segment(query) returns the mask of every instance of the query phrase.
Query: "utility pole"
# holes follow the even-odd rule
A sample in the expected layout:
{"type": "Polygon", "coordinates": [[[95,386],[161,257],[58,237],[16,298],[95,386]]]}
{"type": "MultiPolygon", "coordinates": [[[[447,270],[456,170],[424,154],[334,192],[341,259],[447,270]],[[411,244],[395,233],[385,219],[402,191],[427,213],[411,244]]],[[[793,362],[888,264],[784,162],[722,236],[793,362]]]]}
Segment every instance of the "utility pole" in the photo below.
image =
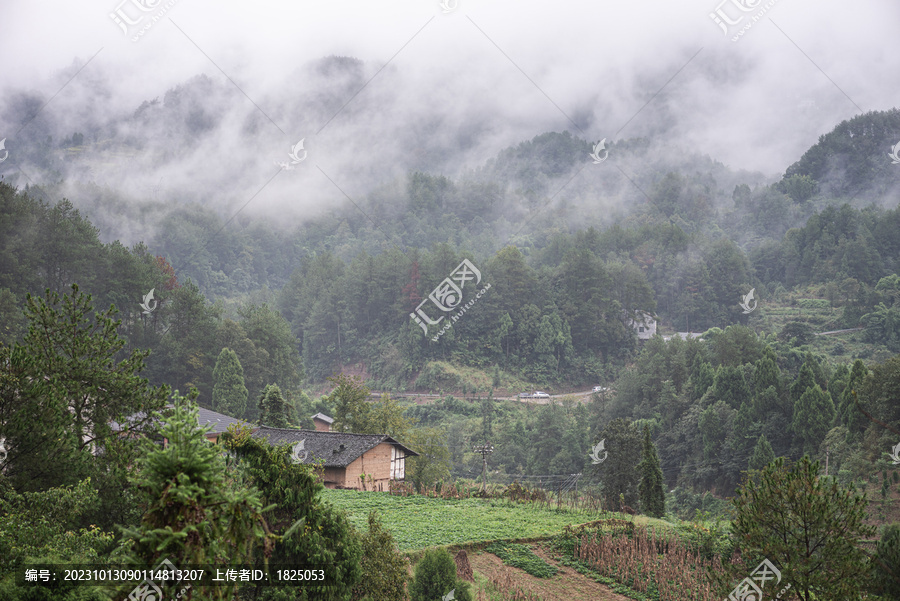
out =
{"type": "Polygon", "coordinates": [[[826,471],[825,475],[828,476],[829,468],[830,448],[826,448],[826,471]]]}
{"type": "Polygon", "coordinates": [[[487,455],[491,454],[494,449],[490,442],[485,443],[487,444],[479,445],[475,445],[473,448],[474,452],[482,455],[483,459],[483,486],[482,491],[486,493],[486,476],[487,470],[486,459],[487,455]]]}

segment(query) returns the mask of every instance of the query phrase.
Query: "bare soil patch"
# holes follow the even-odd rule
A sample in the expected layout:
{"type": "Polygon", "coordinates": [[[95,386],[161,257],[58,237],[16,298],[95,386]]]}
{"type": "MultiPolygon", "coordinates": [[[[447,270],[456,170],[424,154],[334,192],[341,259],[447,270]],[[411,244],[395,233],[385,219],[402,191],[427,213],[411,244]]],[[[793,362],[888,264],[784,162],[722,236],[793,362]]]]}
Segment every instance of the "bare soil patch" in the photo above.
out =
{"type": "Polygon", "coordinates": [[[530,593],[545,601],[633,601],[628,598],[613,592],[610,588],[587,577],[566,566],[560,565],[548,552],[537,545],[532,545],[533,549],[538,556],[560,571],[551,578],[537,578],[517,568],[504,565],[501,559],[494,555],[486,552],[470,552],[468,556],[469,562],[474,571],[482,575],[512,596],[516,589],[525,593],[530,593]]]}

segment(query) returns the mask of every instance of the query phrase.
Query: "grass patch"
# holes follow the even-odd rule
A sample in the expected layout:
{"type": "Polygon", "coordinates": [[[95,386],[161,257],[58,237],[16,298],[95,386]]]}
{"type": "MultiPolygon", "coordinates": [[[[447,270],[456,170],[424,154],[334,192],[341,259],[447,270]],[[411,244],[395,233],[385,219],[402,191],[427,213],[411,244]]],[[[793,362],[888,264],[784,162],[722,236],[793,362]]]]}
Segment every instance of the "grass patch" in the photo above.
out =
{"type": "Polygon", "coordinates": [[[557,574],[557,568],[546,563],[533,552],[530,547],[522,544],[496,542],[487,546],[484,550],[497,556],[507,565],[521,569],[531,575],[540,578],[549,578],[557,574]]]}
{"type": "Polygon", "coordinates": [[[373,510],[377,511],[385,528],[390,531],[401,551],[410,551],[433,546],[458,545],[475,542],[549,537],[561,533],[567,525],[576,525],[600,518],[596,513],[564,511],[516,504],[504,500],[480,499],[476,498],[447,500],[416,495],[406,497],[390,495],[386,493],[326,489],[322,493],[322,498],[336,507],[347,511],[352,524],[360,531],[367,531],[367,515],[373,510]]]}

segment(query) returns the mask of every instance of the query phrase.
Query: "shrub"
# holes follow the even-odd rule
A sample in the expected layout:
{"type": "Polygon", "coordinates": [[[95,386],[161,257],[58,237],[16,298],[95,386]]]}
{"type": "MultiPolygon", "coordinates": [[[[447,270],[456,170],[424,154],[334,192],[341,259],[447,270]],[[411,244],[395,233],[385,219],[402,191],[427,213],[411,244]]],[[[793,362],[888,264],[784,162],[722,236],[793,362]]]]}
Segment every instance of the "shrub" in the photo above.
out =
{"type": "Polygon", "coordinates": [[[409,588],[411,601],[437,601],[443,598],[450,592],[454,590],[454,599],[458,601],[472,601],[472,595],[468,583],[456,578],[456,564],[449,552],[444,549],[428,549],[416,566],[413,581],[409,588]]]}
{"type": "Polygon", "coordinates": [[[377,517],[377,512],[373,511],[368,516],[369,531],[361,537],[363,554],[361,559],[362,577],[353,594],[354,599],[368,598],[374,600],[388,599],[397,601],[405,598],[408,579],[407,560],[397,549],[390,533],[384,529],[377,517]]]}

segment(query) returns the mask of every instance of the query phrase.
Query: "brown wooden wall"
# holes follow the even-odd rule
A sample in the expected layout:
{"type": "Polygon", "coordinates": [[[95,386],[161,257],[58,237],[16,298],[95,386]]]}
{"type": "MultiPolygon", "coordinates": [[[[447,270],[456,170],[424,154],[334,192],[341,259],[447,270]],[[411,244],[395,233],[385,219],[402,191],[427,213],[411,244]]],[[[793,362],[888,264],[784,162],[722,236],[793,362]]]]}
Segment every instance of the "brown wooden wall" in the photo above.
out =
{"type": "Polygon", "coordinates": [[[325,487],[333,489],[337,486],[344,486],[345,474],[345,468],[324,468],[324,476],[323,483],[325,487]]]}
{"type": "MultiPolygon", "coordinates": [[[[346,469],[334,468],[326,468],[325,473],[325,485],[330,488],[337,486],[362,490],[362,484],[358,475],[363,473],[372,475],[375,482],[374,486],[377,490],[379,483],[384,490],[388,490],[388,483],[390,479],[391,453],[392,444],[381,443],[352,462],[346,469]]],[[[373,490],[367,477],[366,490],[373,490]]]]}

